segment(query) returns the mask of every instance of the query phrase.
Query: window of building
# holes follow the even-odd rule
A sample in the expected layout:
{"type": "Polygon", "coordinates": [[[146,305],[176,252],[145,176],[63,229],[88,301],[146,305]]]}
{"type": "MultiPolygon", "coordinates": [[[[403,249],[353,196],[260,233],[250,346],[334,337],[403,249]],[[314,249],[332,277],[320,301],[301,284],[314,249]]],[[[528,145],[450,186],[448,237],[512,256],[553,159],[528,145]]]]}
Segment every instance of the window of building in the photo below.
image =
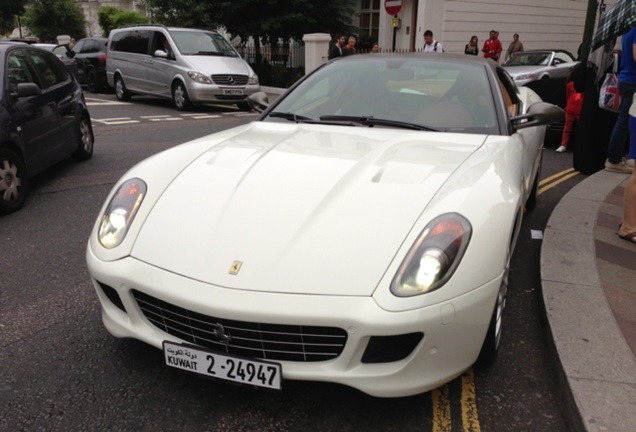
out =
{"type": "Polygon", "coordinates": [[[359,46],[364,49],[370,48],[371,44],[378,41],[379,33],[379,25],[381,4],[380,0],[362,0],[361,3],[359,28],[360,28],[359,46]]]}

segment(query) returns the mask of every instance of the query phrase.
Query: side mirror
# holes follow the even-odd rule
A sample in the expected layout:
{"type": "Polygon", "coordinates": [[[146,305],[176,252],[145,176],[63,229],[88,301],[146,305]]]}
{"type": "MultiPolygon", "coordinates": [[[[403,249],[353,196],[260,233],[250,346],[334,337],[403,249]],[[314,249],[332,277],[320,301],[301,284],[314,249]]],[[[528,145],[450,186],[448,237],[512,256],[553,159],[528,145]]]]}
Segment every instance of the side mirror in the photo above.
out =
{"type": "Polygon", "coordinates": [[[517,116],[511,119],[511,124],[515,130],[544,125],[557,122],[564,120],[564,110],[555,105],[545,102],[537,102],[530,106],[527,113],[523,115],[517,116]]]}
{"type": "Polygon", "coordinates": [[[168,54],[163,50],[156,50],[153,55],[156,57],[167,59],[168,58],[168,54]]]}
{"type": "Polygon", "coordinates": [[[17,86],[17,98],[26,97],[40,95],[41,91],[37,84],[33,83],[19,83],[17,86]]]}
{"type": "Polygon", "coordinates": [[[269,100],[266,92],[257,92],[252,94],[248,97],[248,104],[250,107],[258,112],[262,112],[269,107],[269,100]]]}

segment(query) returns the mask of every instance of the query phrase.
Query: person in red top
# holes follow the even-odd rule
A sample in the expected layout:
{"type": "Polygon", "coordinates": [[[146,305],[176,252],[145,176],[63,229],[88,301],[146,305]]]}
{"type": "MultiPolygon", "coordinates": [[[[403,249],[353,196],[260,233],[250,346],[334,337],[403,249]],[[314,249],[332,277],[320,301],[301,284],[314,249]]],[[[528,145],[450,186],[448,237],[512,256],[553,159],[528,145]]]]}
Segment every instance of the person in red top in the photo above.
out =
{"type": "Polygon", "coordinates": [[[490,38],[485,41],[482,50],[484,54],[484,58],[489,58],[494,60],[498,62],[501,53],[503,49],[501,43],[498,38],[498,32],[494,30],[490,30],[490,38]]]}
{"type": "Polygon", "coordinates": [[[566,96],[565,119],[565,124],[560,145],[555,151],[561,153],[566,151],[569,142],[571,131],[575,123],[577,123],[580,117],[584,94],[582,93],[577,93],[574,87],[574,83],[572,79],[572,74],[570,74],[566,85],[566,96]]]}

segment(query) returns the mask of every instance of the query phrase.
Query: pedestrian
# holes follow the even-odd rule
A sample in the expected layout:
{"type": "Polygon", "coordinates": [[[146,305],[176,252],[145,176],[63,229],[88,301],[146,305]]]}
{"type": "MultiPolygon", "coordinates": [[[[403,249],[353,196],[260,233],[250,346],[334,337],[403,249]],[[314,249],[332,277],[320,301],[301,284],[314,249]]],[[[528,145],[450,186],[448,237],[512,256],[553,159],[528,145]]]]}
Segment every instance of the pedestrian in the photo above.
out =
{"type": "MultiPolygon", "coordinates": [[[[620,238],[636,243],[636,168],[632,167],[631,175],[626,182],[624,190],[623,213],[623,217],[619,226],[618,234],[620,238]]],[[[628,155],[628,159],[636,159],[636,97],[630,105],[629,114],[629,129],[630,141],[628,155]]],[[[635,47],[634,55],[636,58],[636,49],[635,47]]]]}
{"type": "Polygon", "coordinates": [[[347,44],[343,49],[343,56],[353,55],[357,53],[356,46],[356,39],[354,36],[350,36],[347,44]]]}
{"type": "Polygon", "coordinates": [[[430,30],[426,30],[424,33],[424,39],[425,43],[422,50],[424,52],[433,52],[442,53],[444,52],[442,44],[433,38],[433,32],[430,30]]]}
{"type": "Polygon", "coordinates": [[[583,102],[583,94],[576,91],[573,80],[573,75],[571,72],[567,78],[566,91],[565,124],[562,135],[561,144],[556,150],[556,152],[561,153],[566,151],[570,138],[572,128],[579,120],[583,102]]]}
{"type": "Polygon", "coordinates": [[[465,49],[465,54],[477,56],[479,52],[478,41],[478,37],[475,35],[473,35],[468,43],[466,44],[465,49]]]}
{"type": "Polygon", "coordinates": [[[615,123],[609,143],[607,153],[607,159],[605,163],[605,170],[612,172],[627,173],[632,173],[634,162],[633,158],[628,158],[628,162],[623,159],[626,139],[629,131],[629,111],[636,88],[636,26],[622,36],[622,50],[620,71],[618,79],[618,87],[620,95],[620,102],[618,116],[615,123]]]}
{"type": "Polygon", "coordinates": [[[341,34],[338,34],[337,37],[336,42],[330,49],[328,53],[328,59],[330,60],[334,58],[343,56],[343,48],[345,44],[345,36],[341,34]]]}
{"type": "Polygon", "coordinates": [[[494,30],[490,30],[490,38],[485,41],[483,46],[482,51],[484,54],[484,58],[488,58],[498,62],[501,53],[503,49],[500,41],[497,36],[498,32],[494,30]]]}
{"type": "Polygon", "coordinates": [[[373,43],[370,52],[373,53],[378,53],[379,51],[379,47],[378,43],[373,43]]]}
{"type": "Polygon", "coordinates": [[[69,49],[72,49],[75,45],[76,44],[76,40],[75,38],[71,38],[69,44],[69,49]]]}
{"type": "Polygon", "coordinates": [[[506,52],[505,61],[506,61],[511,58],[516,54],[524,51],[523,43],[519,40],[519,36],[518,34],[514,34],[513,36],[513,40],[510,44],[506,52]]]}

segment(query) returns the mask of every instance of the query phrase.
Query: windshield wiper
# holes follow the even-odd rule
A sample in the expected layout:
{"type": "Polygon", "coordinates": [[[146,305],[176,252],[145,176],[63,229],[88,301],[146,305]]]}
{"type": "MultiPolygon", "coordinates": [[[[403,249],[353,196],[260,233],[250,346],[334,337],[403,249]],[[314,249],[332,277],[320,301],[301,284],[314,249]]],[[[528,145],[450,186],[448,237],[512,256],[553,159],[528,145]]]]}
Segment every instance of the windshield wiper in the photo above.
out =
{"type": "Polygon", "coordinates": [[[413,123],[377,118],[370,116],[351,116],[331,115],[321,116],[320,121],[337,121],[354,122],[372,127],[376,125],[402,128],[416,130],[422,130],[439,132],[439,130],[424,125],[413,123]]]}
{"type": "Polygon", "coordinates": [[[271,117],[283,118],[292,121],[296,123],[304,122],[309,123],[318,123],[314,119],[289,112],[273,112],[269,113],[270,118],[271,117]]]}
{"type": "Polygon", "coordinates": [[[202,55],[219,56],[223,56],[224,54],[219,52],[211,51],[200,51],[195,54],[197,55],[202,55]]]}

